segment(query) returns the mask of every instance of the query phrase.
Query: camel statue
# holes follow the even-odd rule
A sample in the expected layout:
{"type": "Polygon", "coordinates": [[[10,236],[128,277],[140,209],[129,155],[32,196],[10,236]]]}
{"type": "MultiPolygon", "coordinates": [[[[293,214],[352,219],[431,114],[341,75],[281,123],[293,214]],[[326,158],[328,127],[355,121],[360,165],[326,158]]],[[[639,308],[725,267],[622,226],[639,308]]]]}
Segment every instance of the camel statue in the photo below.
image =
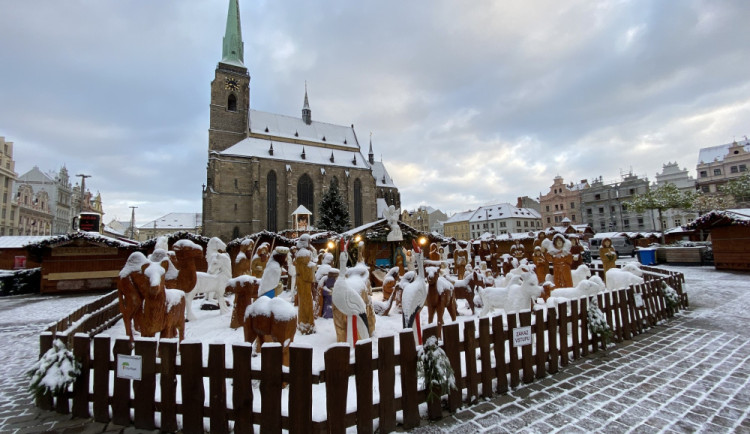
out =
{"type": "Polygon", "coordinates": [[[283,365],[289,366],[289,346],[293,341],[297,327],[297,311],[291,303],[281,298],[261,297],[246,308],[243,327],[245,342],[256,344],[256,352],[259,353],[263,342],[279,342],[283,348],[283,365]]]}

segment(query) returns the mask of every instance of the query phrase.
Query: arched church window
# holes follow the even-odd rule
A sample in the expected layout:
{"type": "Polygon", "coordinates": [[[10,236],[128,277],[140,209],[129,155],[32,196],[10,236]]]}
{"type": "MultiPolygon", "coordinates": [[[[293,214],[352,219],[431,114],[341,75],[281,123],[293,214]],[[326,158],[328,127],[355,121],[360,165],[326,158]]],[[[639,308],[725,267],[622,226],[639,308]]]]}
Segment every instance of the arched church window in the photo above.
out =
{"type": "Polygon", "coordinates": [[[362,200],[362,183],[358,177],[354,182],[354,223],[355,227],[360,227],[363,223],[362,200]]]}
{"type": "MultiPolygon", "coordinates": [[[[313,184],[312,180],[309,175],[305,174],[298,180],[297,191],[297,199],[298,205],[302,205],[306,207],[311,213],[314,209],[314,193],[313,184]]],[[[312,220],[310,223],[313,224],[312,220]]]]}
{"type": "Polygon", "coordinates": [[[227,109],[230,111],[237,111],[237,99],[235,95],[234,94],[230,94],[228,98],[227,105],[227,109]]]}
{"type": "Polygon", "coordinates": [[[267,226],[268,230],[274,232],[278,231],[277,220],[277,178],[274,171],[270,171],[267,176],[267,226]]]}

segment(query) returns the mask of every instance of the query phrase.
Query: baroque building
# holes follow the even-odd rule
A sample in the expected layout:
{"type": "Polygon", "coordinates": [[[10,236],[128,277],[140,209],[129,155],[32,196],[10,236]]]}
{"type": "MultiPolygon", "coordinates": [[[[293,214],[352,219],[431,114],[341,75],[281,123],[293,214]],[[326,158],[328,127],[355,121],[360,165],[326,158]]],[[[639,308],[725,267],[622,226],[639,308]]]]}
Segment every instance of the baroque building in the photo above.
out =
{"type": "Polygon", "coordinates": [[[589,187],[587,180],[581,180],[578,184],[573,183],[565,184],[563,178],[558,175],[554,179],[549,191],[546,195],[540,195],[539,199],[541,216],[543,224],[547,227],[558,226],[567,218],[571,224],[579,224],[583,221],[581,213],[581,191],[589,187]]]}
{"type": "Polygon", "coordinates": [[[442,223],[448,220],[448,216],[438,209],[427,206],[421,206],[416,210],[404,210],[401,215],[401,221],[410,226],[422,232],[434,232],[441,233],[442,229],[442,223]]]}
{"type": "Polygon", "coordinates": [[[655,230],[655,221],[651,212],[637,213],[633,208],[628,206],[628,202],[637,194],[643,194],[649,191],[649,179],[639,177],[630,173],[623,176],[621,182],[604,183],[601,177],[593,181],[588,189],[581,190],[581,208],[584,212],[583,217],[583,222],[589,225],[595,232],[651,232],[655,230]]]}
{"type": "Polygon", "coordinates": [[[739,177],[748,173],[748,167],[750,167],[750,141],[746,138],[742,141],[734,141],[734,143],[704,148],[699,151],[699,161],[696,168],[698,176],[697,181],[697,189],[704,193],[715,193],[719,191],[719,187],[731,179],[739,177]]]}
{"type": "Polygon", "coordinates": [[[35,166],[31,170],[18,177],[17,185],[27,185],[36,193],[45,192],[48,198],[47,202],[49,211],[52,215],[52,222],[51,235],[62,235],[72,231],[73,213],[72,191],[67,168],[63,166],[57,173],[45,173],[35,166]]]}
{"type": "MultiPolygon", "coordinates": [[[[662,172],[656,174],[656,187],[668,184],[673,184],[682,192],[694,192],[696,183],[694,178],[688,174],[687,168],[680,169],[677,163],[668,162],[667,164],[663,164],[662,172]]],[[[676,209],[667,209],[662,214],[662,224],[661,228],[665,229],[684,225],[694,220],[698,217],[698,213],[692,210],[676,209]]],[[[654,219],[658,219],[658,211],[653,209],[654,219]]]]}
{"type": "Polygon", "coordinates": [[[17,206],[13,198],[13,193],[14,183],[17,178],[17,174],[15,171],[15,163],[13,159],[13,142],[6,141],[4,137],[0,136],[0,187],[3,199],[0,205],[0,235],[18,235],[17,231],[18,219],[16,210],[17,206]]]}
{"type": "Polygon", "coordinates": [[[300,117],[268,113],[252,109],[250,103],[250,75],[244,63],[244,45],[242,40],[238,0],[230,0],[221,59],[217,65],[211,86],[208,156],[206,182],[203,192],[203,231],[206,236],[217,236],[225,240],[263,230],[276,231],[293,228],[292,213],[301,205],[311,212],[311,225],[315,227],[320,199],[331,183],[336,183],[349,211],[350,225],[355,227],[378,219],[383,209],[390,205],[400,208],[400,195],[383,163],[375,160],[371,140],[367,157],[363,153],[354,126],[343,126],[314,120],[306,88],[300,117]]]}

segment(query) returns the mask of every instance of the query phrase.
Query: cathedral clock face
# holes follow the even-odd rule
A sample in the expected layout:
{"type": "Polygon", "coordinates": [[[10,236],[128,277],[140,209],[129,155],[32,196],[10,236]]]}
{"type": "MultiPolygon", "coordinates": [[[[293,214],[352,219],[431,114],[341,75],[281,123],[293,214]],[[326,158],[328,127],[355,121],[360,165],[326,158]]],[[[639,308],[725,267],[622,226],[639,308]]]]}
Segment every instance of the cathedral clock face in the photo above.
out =
{"type": "Polygon", "coordinates": [[[239,89],[239,85],[237,80],[234,78],[226,78],[225,85],[225,89],[235,91],[239,89]]]}

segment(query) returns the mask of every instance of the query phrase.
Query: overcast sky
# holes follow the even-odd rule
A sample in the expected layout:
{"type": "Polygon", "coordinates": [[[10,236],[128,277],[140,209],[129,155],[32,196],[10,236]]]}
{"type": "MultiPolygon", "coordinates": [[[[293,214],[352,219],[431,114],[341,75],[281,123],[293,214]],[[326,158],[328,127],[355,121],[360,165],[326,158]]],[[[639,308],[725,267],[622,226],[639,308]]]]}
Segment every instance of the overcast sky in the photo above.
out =
{"type": "MultiPolygon", "coordinates": [[[[664,163],[674,160],[694,173],[699,149],[750,136],[750,3],[746,1],[470,1],[326,1],[304,2],[239,0],[246,61],[251,77],[251,108],[288,115],[300,115],[306,80],[314,120],[354,126],[365,154],[370,131],[377,159],[382,158],[399,188],[405,209],[427,204],[450,214],[490,203],[515,202],[517,196],[546,194],[556,174],[570,181],[599,177],[614,181],[627,171],[653,179],[664,163]]],[[[106,221],[130,218],[129,206],[134,204],[139,225],[169,212],[201,212],[201,186],[205,180],[210,82],[221,53],[228,0],[130,1],[0,0],[0,135],[15,143],[16,172],[23,174],[35,165],[46,171],[66,165],[71,174],[88,173],[87,187],[102,194],[106,221]]]]}

